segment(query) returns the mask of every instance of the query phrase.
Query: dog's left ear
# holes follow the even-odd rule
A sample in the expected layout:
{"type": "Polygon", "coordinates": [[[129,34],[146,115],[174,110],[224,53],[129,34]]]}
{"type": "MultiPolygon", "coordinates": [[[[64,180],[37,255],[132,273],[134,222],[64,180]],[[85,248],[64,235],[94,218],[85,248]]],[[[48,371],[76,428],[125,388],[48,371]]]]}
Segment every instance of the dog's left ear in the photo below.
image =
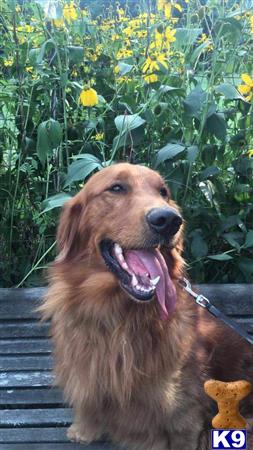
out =
{"type": "Polygon", "coordinates": [[[59,224],[57,232],[57,241],[59,253],[57,261],[61,262],[66,260],[71,259],[77,255],[80,247],[80,236],[79,227],[81,215],[83,208],[82,204],[78,202],[76,198],[73,198],[64,205],[63,211],[61,215],[59,224]]]}

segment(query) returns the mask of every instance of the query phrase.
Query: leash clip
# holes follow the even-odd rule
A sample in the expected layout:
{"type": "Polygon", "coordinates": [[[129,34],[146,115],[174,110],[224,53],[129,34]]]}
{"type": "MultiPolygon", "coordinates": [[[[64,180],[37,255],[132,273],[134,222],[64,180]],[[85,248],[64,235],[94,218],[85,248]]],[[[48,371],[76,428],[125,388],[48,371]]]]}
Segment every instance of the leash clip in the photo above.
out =
{"type": "Polygon", "coordinates": [[[192,288],[191,284],[187,278],[178,279],[178,283],[183,290],[187,292],[190,296],[194,298],[195,303],[202,307],[202,308],[207,309],[209,313],[223,321],[227,326],[229,326],[242,337],[248,341],[249,343],[253,345],[253,338],[243,329],[239,326],[237,322],[234,321],[226,316],[213,305],[211,303],[206,297],[201,294],[197,294],[192,288]]]}
{"type": "Polygon", "coordinates": [[[192,290],[192,288],[191,284],[188,279],[184,278],[183,278],[179,280],[179,282],[180,286],[194,298],[196,303],[200,306],[204,308],[208,309],[210,305],[210,301],[204,296],[202,294],[198,294],[192,290]]]}

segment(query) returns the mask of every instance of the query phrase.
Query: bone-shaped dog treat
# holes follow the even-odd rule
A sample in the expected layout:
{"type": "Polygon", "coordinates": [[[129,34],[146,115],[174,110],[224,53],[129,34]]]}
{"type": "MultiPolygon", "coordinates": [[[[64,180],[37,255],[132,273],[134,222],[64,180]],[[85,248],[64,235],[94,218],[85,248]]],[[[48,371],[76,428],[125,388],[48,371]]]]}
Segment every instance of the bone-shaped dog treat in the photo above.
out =
{"type": "Polygon", "coordinates": [[[246,420],[239,414],[239,402],[251,392],[252,386],[250,382],[243,380],[232,382],[223,382],[215,380],[207,380],[204,385],[205,392],[214,400],[218,403],[218,414],[212,419],[212,426],[217,429],[242,429],[246,428],[247,424],[246,420]]]}

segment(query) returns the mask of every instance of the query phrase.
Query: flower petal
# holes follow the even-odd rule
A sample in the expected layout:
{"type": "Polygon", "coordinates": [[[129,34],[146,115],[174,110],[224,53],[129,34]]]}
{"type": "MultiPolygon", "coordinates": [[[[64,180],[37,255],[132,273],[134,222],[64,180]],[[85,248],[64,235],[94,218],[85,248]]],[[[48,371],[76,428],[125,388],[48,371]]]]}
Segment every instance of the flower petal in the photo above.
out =
{"type": "Polygon", "coordinates": [[[245,73],[241,75],[241,77],[245,84],[246,83],[248,86],[253,87],[253,82],[252,78],[247,74],[245,73]]]}
{"type": "Polygon", "coordinates": [[[240,85],[238,86],[238,90],[243,96],[243,94],[247,94],[251,91],[251,87],[247,85],[240,85]]]}

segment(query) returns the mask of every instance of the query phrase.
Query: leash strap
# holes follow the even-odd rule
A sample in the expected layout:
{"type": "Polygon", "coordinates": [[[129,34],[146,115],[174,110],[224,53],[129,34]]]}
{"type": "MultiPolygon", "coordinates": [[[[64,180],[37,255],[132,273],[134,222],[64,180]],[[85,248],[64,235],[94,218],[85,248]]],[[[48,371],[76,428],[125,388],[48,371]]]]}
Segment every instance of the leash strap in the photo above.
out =
{"type": "Polygon", "coordinates": [[[225,315],[213,305],[210,302],[206,297],[193,291],[191,284],[186,278],[182,278],[179,282],[179,285],[189,294],[193,297],[196,303],[203,308],[208,310],[213,316],[218,318],[224,323],[231,328],[250,343],[253,345],[253,338],[233,320],[229,318],[225,315]]]}

